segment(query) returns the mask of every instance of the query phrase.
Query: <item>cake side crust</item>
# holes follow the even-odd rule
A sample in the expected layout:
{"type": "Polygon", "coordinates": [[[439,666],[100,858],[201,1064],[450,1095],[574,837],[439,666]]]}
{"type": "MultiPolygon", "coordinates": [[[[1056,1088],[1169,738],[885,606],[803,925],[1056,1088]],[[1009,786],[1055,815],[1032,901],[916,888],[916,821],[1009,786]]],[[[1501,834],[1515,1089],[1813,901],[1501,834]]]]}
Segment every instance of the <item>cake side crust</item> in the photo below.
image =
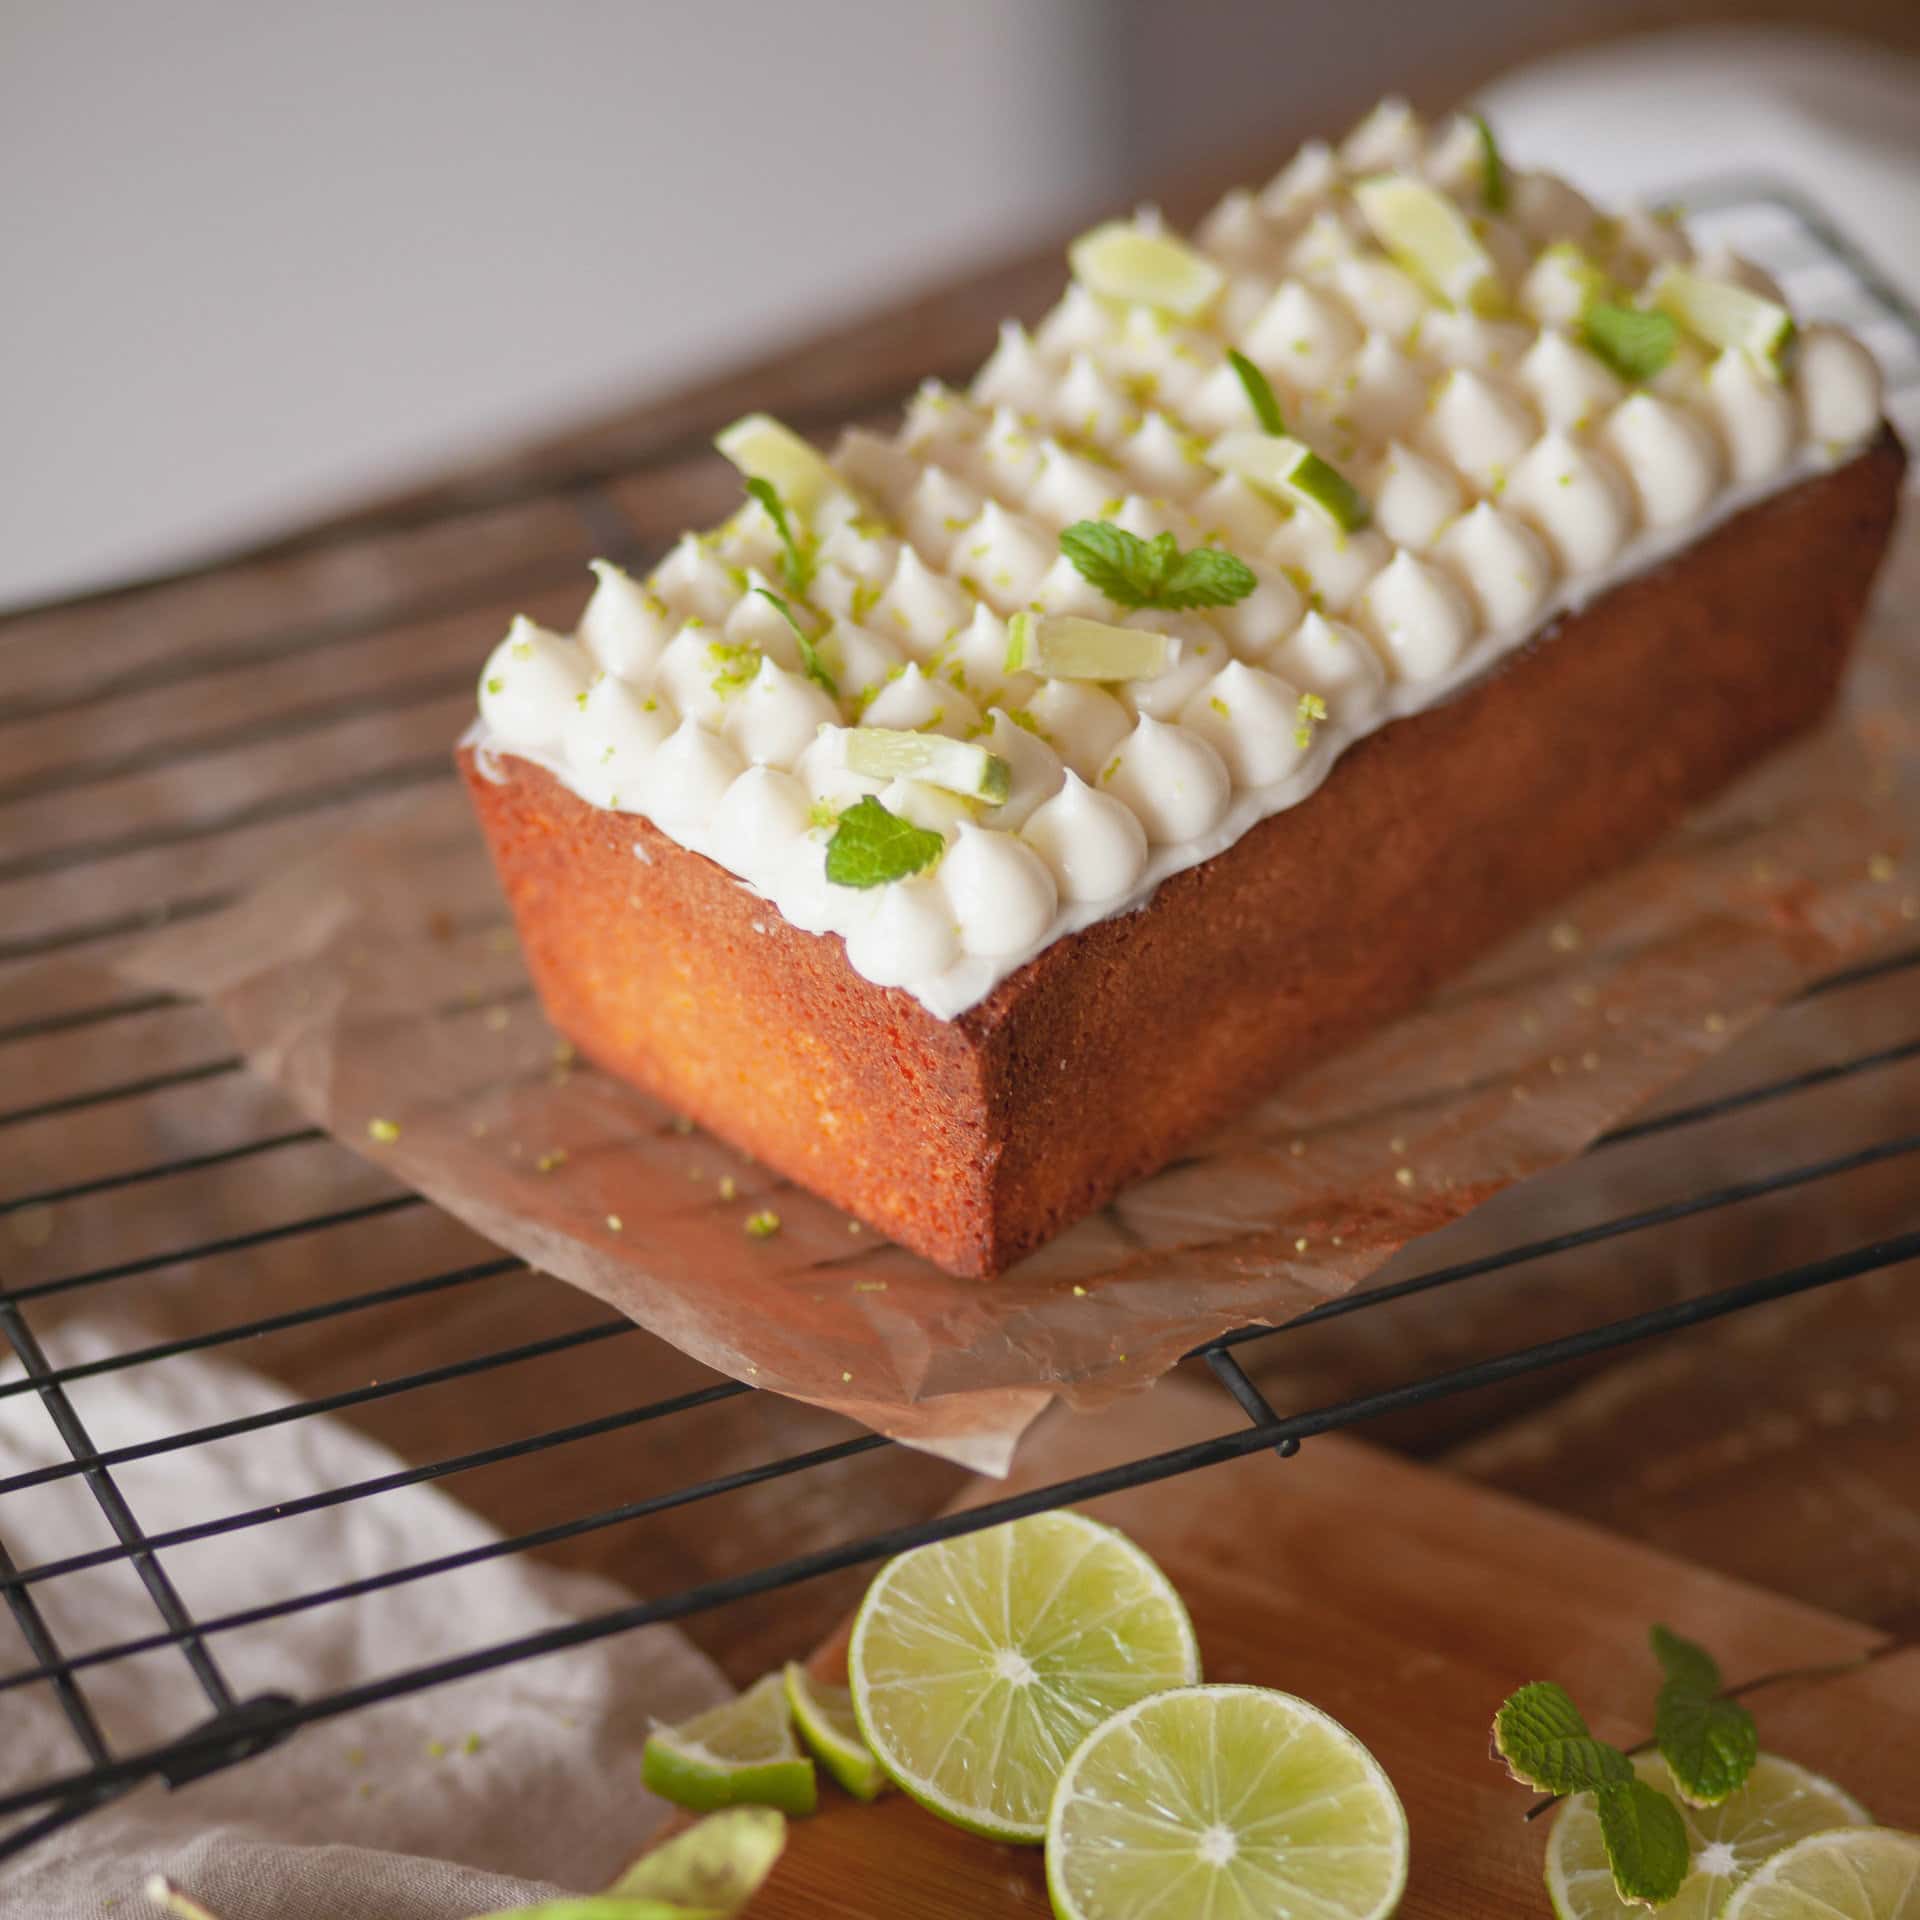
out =
{"type": "Polygon", "coordinates": [[[538,986],[552,1020],[587,1055],[952,1272],[985,1276],[1005,1268],[1277,1080],[1419,1002],[1438,981],[1596,876],[1620,865],[1753,761],[1816,722],[1829,705],[1893,516],[1904,457],[1890,433],[1848,464],[1750,508],[1662,567],[1607,592],[1450,702],[1389,726],[1351,749],[1311,800],[1265,820],[1221,854],[1168,880],[1143,908],[1058,940],[955,1021],[940,1021],[904,990],[877,988],[852,971],[839,936],[801,933],[739,881],[643,819],[591,807],[534,764],[507,757],[499,782],[459,755],[538,986]]]}

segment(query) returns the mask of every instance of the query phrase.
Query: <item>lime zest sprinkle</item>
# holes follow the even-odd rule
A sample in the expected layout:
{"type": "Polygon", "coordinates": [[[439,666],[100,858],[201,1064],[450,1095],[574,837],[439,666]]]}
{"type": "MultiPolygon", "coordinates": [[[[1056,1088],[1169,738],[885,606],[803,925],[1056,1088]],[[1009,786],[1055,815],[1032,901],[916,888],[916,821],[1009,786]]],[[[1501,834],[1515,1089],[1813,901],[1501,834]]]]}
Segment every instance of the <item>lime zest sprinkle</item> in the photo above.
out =
{"type": "Polygon", "coordinates": [[[780,1232],[782,1224],[778,1213],[767,1208],[749,1215],[743,1225],[744,1232],[751,1238],[762,1240],[770,1239],[780,1232]]]}
{"type": "Polygon", "coordinates": [[[370,1137],[376,1142],[382,1144],[390,1144],[400,1139],[401,1131],[399,1124],[389,1119],[376,1117],[369,1120],[367,1130],[370,1137]]]}
{"type": "Polygon", "coordinates": [[[1297,724],[1295,734],[1295,744],[1303,752],[1311,746],[1315,726],[1328,718],[1328,709],[1323,696],[1311,692],[1301,694],[1296,708],[1297,724]]]}

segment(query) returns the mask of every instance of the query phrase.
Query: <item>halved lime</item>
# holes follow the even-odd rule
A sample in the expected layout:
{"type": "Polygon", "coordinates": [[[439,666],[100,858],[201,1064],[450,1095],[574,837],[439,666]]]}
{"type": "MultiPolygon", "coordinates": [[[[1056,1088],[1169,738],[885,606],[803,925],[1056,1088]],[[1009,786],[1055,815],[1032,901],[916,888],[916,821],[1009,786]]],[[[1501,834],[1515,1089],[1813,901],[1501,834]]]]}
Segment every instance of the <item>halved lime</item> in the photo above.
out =
{"type": "Polygon", "coordinates": [[[756,412],[733,422],[716,437],[714,445],[743,475],[771,482],[785,506],[805,520],[829,494],[849,492],[848,486],[807,441],[770,415],[756,412]]]}
{"type": "Polygon", "coordinates": [[[1664,267],[1649,290],[1654,304],[1703,342],[1720,349],[1744,352],[1763,368],[1776,372],[1795,331],[1793,318],[1784,306],[1732,281],[1716,279],[1681,265],[1664,267]]]}
{"type": "MultiPolygon", "coordinates": [[[[1675,1803],[1687,1832],[1694,1867],[1672,1902],[1659,1909],[1666,1920],[1714,1920],[1733,1890],[1773,1854],[1807,1835],[1837,1827],[1865,1826],[1871,1816],[1838,1787],[1787,1760],[1763,1754],[1742,1787],[1715,1807],[1692,1807],[1677,1794],[1664,1762],[1652,1754],[1635,1760],[1639,1777],[1675,1803]]],[[[1569,1799],[1556,1817],[1546,1856],[1546,1884],[1558,1920],[1621,1920],[1642,1910],[1621,1901],[1615,1890],[1591,1793],[1569,1799]]]]}
{"type": "Polygon", "coordinates": [[[1920,1920],[1920,1835],[1879,1828],[1858,1828],[1812,1836],[1775,1855],[1728,1901],[1727,1920],[1920,1920]]]}
{"type": "Polygon", "coordinates": [[[1362,180],[1352,190],[1363,217],[1387,252],[1435,294],[1458,307],[1479,307],[1498,293],[1499,283],[1493,259],[1476,235],[1467,217],[1451,199],[1423,180],[1401,173],[1362,180]]]}
{"type": "Polygon", "coordinates": [[[608,1898],[660,1901],[682,1911],[728,1915],[743,1907],[762,1886],[785,1848],[787,1824],[783,1813],[765,1806],[739,1806],[715,1813],[643,1855],[606,1890],[608,1898]]]}
{"type": "Polygon", "coordinates": [[[1080,236],[1068,249],[1074,279],[1094,293],[1117,300],[1147,305],[1185,319],[1196,319],[1215,299],[1227,279],[1221,267],[1174,237],[1127,222],[1108,222],[1080,236]]]}
{"type": "Polygon", "coordinates": [[[1307,1920],[1380,1920],[1397,1906],[1407,1879],[1409,1844],[1405,1812],[1384,1770],[1356,1737],[1318,1708],[1288,1694],[1239,1685],[1183,1688],[1142,1701],[1096,1727],[1066,1764],[1052,1800],[1046,1838],[1048,1886],[1058,1920],[1122,1920],[1151,1911],[1158,1920],[1224,1920],[1289,1913],[1307,1920]]]}
{"type": "Polygon", "coordinates": [[[1340,531],[1353,532],[1367,525],[1371,512],[1365,497],[1340,472],[1305,443],[1294,438],[1249,430],[1233,430],[1218,437],[1206,451],[1207,463],[1218,471],[1235,475],[1264,490],[1308,506],[1340,531]]]}
{"type": "Polygon", "coordinates": [[[1153,1562],[1123,1534],[1063,1509],[918,1549],[890,1561],[874,1580],[856,1618],[849,1653],[853,1700],[861,1732],[883,1769],[918,1802],[955,1823],[996,1840],[1036,1843],[1043,1838],[1054,1785],[1069,1756],[1093,1726],[1148,1695],[1198,1679],[1198,1652],[1190,1620],[1176,1592],[1153,1562]]]}
{"type": "Polygon", "coordinates": [[[1150,630],[1122,627],[1078,616],[1037,614],[1026,610],[1011,618],[1005,665],[1007,673],[1023,671],[1053,678],[1112,681],[1154,677],[1165,671],[1178,649],[1168,636],[1150,630]]]}
{"type": "Polygon", "coordinates": [[[813,1680],[799,1663],[790,1663],[785,1670],[785,1687],[793,1718],[807,1746],[841,1786],[863,1802],[875,1800],[891,1783],[863,1739],[853,1709],[850,1689],[813,1680]]]}
{"type": "Polygon", "coordinates": [[[942,735],[875,727],[858,727],[846,730],[842,737],[844,764],[849,770],[876,779],[910,778],[967,797],[999,804],[1009,796],[1011,773],[1006,761],[974,743],[954,740],[942,735]]]}
{"type": "Polygon", "coordinates": [[[814,1767],[795,1742],[782,1675],[772,1672],[735,1699],[671,1728],[657,1728],[644,1747],[642,1778],[646,1787],[680,1807],[703,1812],[741,1804],[764,1805],[794,1814],[811,1813],[817,1801],[814,1767]]]}

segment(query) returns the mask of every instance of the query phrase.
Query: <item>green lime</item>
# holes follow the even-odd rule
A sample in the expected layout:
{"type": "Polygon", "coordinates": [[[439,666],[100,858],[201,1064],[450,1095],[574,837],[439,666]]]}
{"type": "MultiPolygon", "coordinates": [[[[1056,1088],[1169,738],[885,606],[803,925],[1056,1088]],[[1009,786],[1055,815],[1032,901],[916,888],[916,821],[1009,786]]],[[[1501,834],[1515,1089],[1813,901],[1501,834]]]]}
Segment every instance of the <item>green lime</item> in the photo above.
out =
{"type": "Polygon", "coordinates": [[[1298,439],[1249,430],[1234,430],[1220,436],[1206,451],[1207,463],[1219,471],[1233,474],[1260,488],[1311,508],[1341,532],[1355,532],[1367,524],[1371,513],[1365,497],[1334,466],[1298,439]]]}
{"type": "Polygon", "coordinates": [[[1725,1909],[1727,1920],[1920,1920],[1920,1836],[1869,1826],[1814,1835],[1775,1855],[1736,1892],[1725,1909]]]}
{"type": "MultiPolygon", "coordinates": [[[[1694,1869],[1672,1901],[1659,1909],[1666,1920],[1712,1920],[1726,1904],[1730,1892],[1775,1853],[1807,1835],[1841,1826],[1864,1826],[1871,1816],[1837,1786],[1783,1759],[1762,1754],[1743,1787],[1714,1807],[1689,1806],[1674,1789],[1665,1763],[1651,1754],[1634,1762],[1641,1779],[1673,1801],[1687,1830],[1694,1869]]],[[[1591,1793],[1571,1798],[1557,1814],[1547,1850],[1546,1884],[1558,1920],[1623,1920],[1644,1910],[1621,1902],[1615,1890],[1591,1793]]]]}
{"type": "Polygon", "coordinates": [[[647,1788],[682,1808],[704,1812],[741,1804],[774,1807],[791,1814],[809,1814],[817,1803],[814,1767],[795,1741],[782,1676],[768,1674],[735,1699],[671,1728],[658,1728],[648,1737],[643,1754],[643,1782],[647,1788]]]}
{"type": "Polygon", "coordinates": [[[1023,671],[1053,678],[1111,681],[1154,677],[1165,671],[1176,649],[1167,636],[1151,630],[1122,627],[1080,616],[1043,614],[1027,611],[1015,614],[1009,624],[1009,644],[1004,664],[1009,673],[1023,671]]]}
{"type": "Polygon", "coordinates": [[[807,520],[826,496],[849,491],[843,481],[807,441],[770,415],[756,412],[733,422],[716,437],[714,445],[745,477],[769,481],[787,508],[807,520]]]}
{"type": "Polygon", "coordinates": [[[1744,352],[1762,366],[1777,373],[1781,359],[1795,332],[1793,319],[1785,307],[1737,283],[1712,278],[1684,266],[1668,266],[1658,275],[1651,290],[1654,304],[1703,342],[1716,348],[1744,352]]]}
{"type": "Polygon", "coordinates": [[[1493,260],[1474,232],[1468,218],[1451,199],[1426,182],[1408,174],[1392,174],[1360,181],[1352,190],[1360,211],[1382,246],[1431,291],[1457,307],[1480,307],[1498,294],[1499,286],[1493,260]]]}
{"type": "Polygon", "coordinates": [[[892,1784],[861,1736],[849,1689],[813,1680],[798,1663],[788,1663],[783,1680],[793,1718],[808,1748],[841,1786],[860,1800],[873,1801],[892,1784]]]}
{"type": "Polygon", "coordinates": [[[882,1767],[908,1793],[938,1815],[994,1839],[1033,1843],[1042,1840],[1054,1784],[1067,1759],[1092,1727],[1149,1694],[1197,1680],[1200,1666],[1193,1628],[1178,1595],[1154,1563],[1123,1534],[1065,1509],[914,1550],[888,1563],[875,1579],[857,1615],[849,1651],[853,1701],[861,1732],[882,1767]]]}
{"type": "Polygon", "coordinates": [[[1293,1696],[1247,1685],[1176,1689],[1139,1702],[1097,1726],[1069,1760],[1054,1793],[1046,1835],[1048,1887],[1058,1920],[1125,1920],[1150,1912],[1159,1920],[1245,1920],[1286,1913],[1304,1920],[1379,1920],[1394,1909],[1406,1884],[1409,1850],[1407,1819],[1387,1774],[1359,1740],[1321,1710],[1293,1696]]]}
{"type": "Polygon", "coordinates": [[[1075,280],[1095,294],[1121,301],[1146,305],[1185,319],[1196,319],[1215,299],[1227,279],[1220,266],[1172,236],[1125,222],[1110,222],[1079,236],[1068,251],[1075,280]]]}

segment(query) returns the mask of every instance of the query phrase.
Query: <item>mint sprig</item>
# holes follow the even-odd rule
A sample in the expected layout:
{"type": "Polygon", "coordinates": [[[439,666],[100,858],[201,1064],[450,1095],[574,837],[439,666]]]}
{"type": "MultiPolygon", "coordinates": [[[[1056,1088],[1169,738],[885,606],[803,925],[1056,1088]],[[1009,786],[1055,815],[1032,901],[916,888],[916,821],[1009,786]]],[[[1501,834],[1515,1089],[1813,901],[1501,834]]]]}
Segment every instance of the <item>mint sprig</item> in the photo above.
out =
{"type": "Polygon", "coordinates": [[[763,507],[772,522],[783,549],[782,568],[787,585],[795,595],[804,598],[810,588],[816,572],[816,563],[810,542],[803,542],[794,532],[786,507],[773,483],[763,477],[753,476],[745,480],[745,491],[763,507]]]}
{"type": "Polygon", "coordinates": [[[1679,1791],[1690,1804],[1710,1807],[1724,1801],[1745,1782],[1758,1756],[1757,1730],[1752,1715],[1736,1702],[1721,1698],[1721,1670],[1704,1649],[1656,1624],[1650,1633],[1653,1650],[1666,1676],[1656,1700],[1655,1740],[1679,1791]]]}
{"type": "Polygon", "coordinates": [[[908,878],[936,864],[946,848],[942,834],[916,826],[892,813],[871,795],[865,795],[841,814],[826,851],[825,874],[829,883],[862,890],[908,878]]]}
{"type": "Polygon", "coordinates": [[[1518,1689],[1500,1708],[1493,1726],[1493,1749],[1517,1782],[1559,1796],[1633,1779],[1632,1762],[1619,1750],[1595,1738],[1568,1693],[1554,1682],[1531,1682],[1518,1689]]]}
{"type": "Polygon", "coordinates": [[[1689,1874],[1692,1853],[1685,1825],[1671,1801],[1637,1777],[1605,1785],[1595,1793],[1596,1808],[1615,1889],[1624,1902],[1657,1906],[1673,1899],[1689,1874]]]}
{"type": "Polygon", "coordinates": [[[1481,200],[1489,212],[1504,212],[1509,203],[1508,172],[1491,127],[1484,115],[1474,111],[1468,117],[1477,134],[1480,151],[1481,183],[1481,200]]]}
{"type": "Polygon", "coordinates": [[[1241,560],[1219,548],[1205,546],[1181,552],[1172,533],[1161,533],[1149,542],[1105,520],[1082,520],[1066,528],[1060,535],[1060,549],[1085,579],[1116,604],[1132,609],[1155,608],[1174,611],[1234,604],[1256,590],[1257,578],[1241,560]]]}
{"type": "Polygon", "coordinates": [[[1671,317],[1663,312],[1595,300],[1584,309],[1579,326],[1582,343],[1624,380],[1640,384],[1655,377],[1673,358],[1679,330],[1671,317]]]}
{"type": "Polygon", "coordinates": [[[1286,432],[1284,418],[1271,384],[1260,368],[1236,349],[1229,349],[1226,355],[1227,361],[1237,376],[1262,430],[1274,436],[1284,436],[1286,432]]]}
{"type": "Polygon", "coordinates": [[[839,696],[837,682],[825,665],[816,643],[800,624],[789,605],[782,597],[763,587],[757,587],[752,590],[765,599],[780,612],[793,632],[801,656],[804,673],[836,701],[839,696]]]}

